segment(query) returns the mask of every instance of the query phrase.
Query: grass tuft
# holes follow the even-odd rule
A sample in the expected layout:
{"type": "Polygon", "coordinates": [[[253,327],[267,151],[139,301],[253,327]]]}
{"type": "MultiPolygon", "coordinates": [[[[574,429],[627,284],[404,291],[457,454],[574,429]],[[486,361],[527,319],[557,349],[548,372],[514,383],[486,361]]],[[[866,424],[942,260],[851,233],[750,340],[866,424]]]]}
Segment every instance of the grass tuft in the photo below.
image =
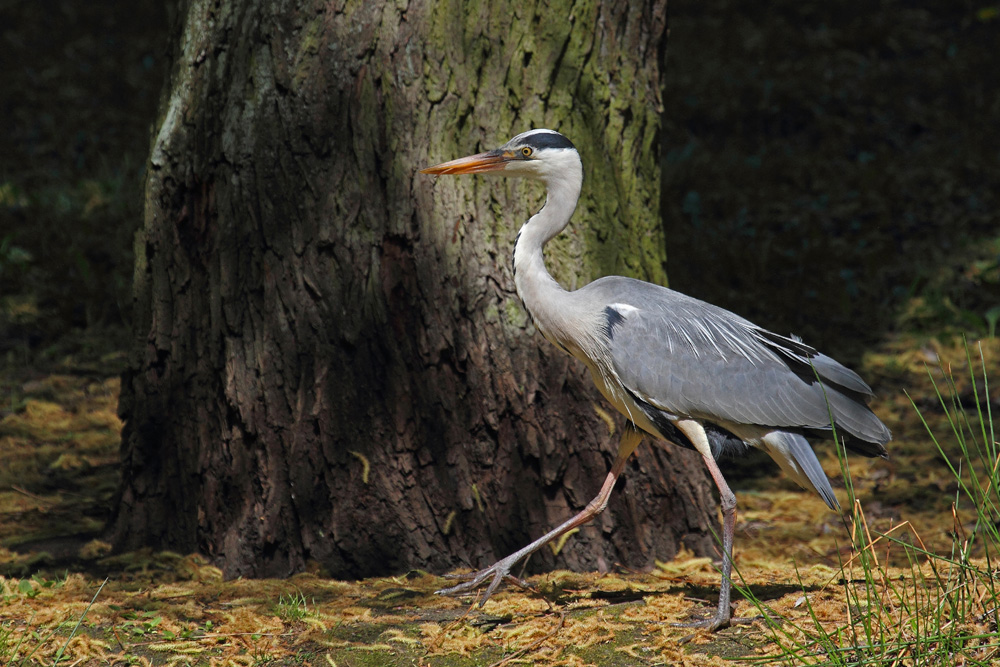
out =
{"type": "Polygon", "coordinates": [[[882,532],[872,529],[861,504],[855,496],[846,457],[841,453],[840,458],[851,509],[845,518],[851,539],[850,557],[841,559],[835,575],[818,591],[803,589],[799,610],[780,613],[759,600],[745,587],[740,588],[764,618],[778,651],[758,661],[792,665],[992,665],[1000,658],[1000,615],[996,568],[1000,550],[1000,447],[997,443],[990,403],[985,358],[981,347],[976,361],[966,345],[966,363],[970,388],[961,391],[951,368],[941,368],[941,381],[928,369],[942,415],[947,433],[937,433],[926,416],[929,409],[910,401],[954,479],[955,493],[951,508],[952,523],[950,548],[930,550],[914,526],[905,520],[882,532]],[[832,615],[812,603],[814,597],[839,593],[842,613],[832,615]]]}
{"type": "Polygon", "coordinates": [[[304,594],[300,591],[287,596],[281,593],[275,607],[275,612],[278,617],[287,622],[301,621],[307,618],[315,615],[311,610],[304,594]]]}

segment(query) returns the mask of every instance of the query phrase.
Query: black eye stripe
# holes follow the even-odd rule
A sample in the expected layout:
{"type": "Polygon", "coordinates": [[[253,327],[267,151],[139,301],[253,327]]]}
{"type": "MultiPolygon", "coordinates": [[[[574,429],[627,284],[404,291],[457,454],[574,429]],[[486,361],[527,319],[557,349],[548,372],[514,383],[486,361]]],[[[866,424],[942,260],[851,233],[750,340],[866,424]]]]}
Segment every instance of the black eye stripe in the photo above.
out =
{"type": "Polygon", "coordinates": [[[574,144],[566,137],[557,133],[542,132],[532,135],[523,142],[529,145],[536,150],[541,149],[551,149],[564,148],[575,149],[574,144]]]}

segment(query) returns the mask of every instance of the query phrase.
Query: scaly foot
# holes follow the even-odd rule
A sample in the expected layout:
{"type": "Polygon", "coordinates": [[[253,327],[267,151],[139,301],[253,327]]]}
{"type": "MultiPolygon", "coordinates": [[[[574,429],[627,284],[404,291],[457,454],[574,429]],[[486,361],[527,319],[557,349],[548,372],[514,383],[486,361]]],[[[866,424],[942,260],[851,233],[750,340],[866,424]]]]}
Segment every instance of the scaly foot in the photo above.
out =
{"type": "Polygon", "coordinates": [[[457,585],[436,591],[437,595],[455,595],[465,593],[474,590],[492,578],[485,592],[479,601],[478,606],[482,607],[496,590],[505,578],[524,588],[531,588],[528,583],[510,574],[510,570],[520,558],[513,558],[509,556],[484,569],[467,575],[446,575],[446,578],[455,579],[463,579],[464,581],[457,585]]]}
{"type": "Polygon", "coordinates": [[[708,618],[679,623],[671,623],[673,627],[704,629],[713,632],[731,625],[748,624],[763,618],[761,617],[732,617],[731,613],[727,613],[723,610],[718,610],[714,615],[708,618]]]}

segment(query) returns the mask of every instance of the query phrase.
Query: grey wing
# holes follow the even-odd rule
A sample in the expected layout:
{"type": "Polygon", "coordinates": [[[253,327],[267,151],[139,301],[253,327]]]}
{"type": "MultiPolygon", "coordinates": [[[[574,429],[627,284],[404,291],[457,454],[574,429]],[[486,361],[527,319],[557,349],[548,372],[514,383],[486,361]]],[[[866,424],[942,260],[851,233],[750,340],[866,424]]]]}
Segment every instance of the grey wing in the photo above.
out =
{"type": "Polygon", "coordinates": [[[837,427],[862,441],[876,444],[869,455],[883,455],[882,444],[890,439],[889,431],[864,403],[872,391],[854,372],[796,340],[773,334],[725,310],[649,283],[621,279],[603,286],[609,329],[609,345],[612,367],[627,389],[648,403],[672,415],[704,419],[708,421],[825,431],[831,429],[831,411],[837,427]]]}

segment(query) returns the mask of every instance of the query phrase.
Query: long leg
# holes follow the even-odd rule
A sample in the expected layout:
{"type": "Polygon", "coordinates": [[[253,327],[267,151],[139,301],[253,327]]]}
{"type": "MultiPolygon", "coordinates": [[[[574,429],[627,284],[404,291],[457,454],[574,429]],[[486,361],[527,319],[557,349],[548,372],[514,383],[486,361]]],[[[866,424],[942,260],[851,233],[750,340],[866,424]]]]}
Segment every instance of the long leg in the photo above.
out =
{"type": "Polygon", "coordinates": [[[722,574],[719,596],[719,601],[716,613],[712,618],[692,623],[690,627],[705,627],[710,630],[728,627],[733,620],[731,616],[732,558],[736,513],[736,499],[723,476],[714,458],[710,456],[704,458],[710,473],[720,492],[720,502],[723,514],[723,551],[722,574]]]}
{"type": "Polygon", "coordinates": [[[622,472],[629,457],[642,439],[642,433],[630,424],[624,429],[616,458],[600,491],[581,512],[523,548],[511,554],[492,565],[469,576],[468,580],[455,586],[437,591],[437,594],[448,595],[462,593],[476,588],[492,577],[492,579],[478,605],[483,606],[503,580],[510,575],[510,571],[516,563],[570,530],[590,521],[605,509],[616,481],[622,472]]]}
{"type": "Polygon", "coordinates": [[[727,627],[734,622],[745,622],[749,619],[733,619],[731,607],[732,567],[732,556],[736,515],[736,499],[717,464],[713,456],[703,428],[700,424],[691,420],[681,420],[675,423],[678,427],[691,441],[702,456],[719,491],[723,518],[723,559],[718,608],[714,616],[708,619],[689,623],[677,624],[686,627],[703,627],[713,631],[720,628],[727,627]]]}

